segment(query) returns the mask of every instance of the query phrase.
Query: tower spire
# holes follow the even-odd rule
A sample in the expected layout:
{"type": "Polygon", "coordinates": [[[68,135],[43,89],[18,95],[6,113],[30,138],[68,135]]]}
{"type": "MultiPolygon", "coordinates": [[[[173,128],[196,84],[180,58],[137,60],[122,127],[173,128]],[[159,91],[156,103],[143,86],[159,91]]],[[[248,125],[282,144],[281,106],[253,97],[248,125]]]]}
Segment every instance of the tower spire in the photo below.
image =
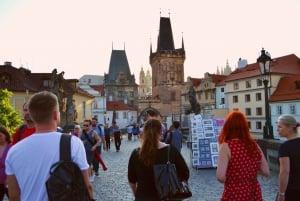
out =
{"type": "Polygon", "coordinates": [[[182,48],[184,51],[184,44],[183,35],[183,31],[182,33],[182,48]]]}

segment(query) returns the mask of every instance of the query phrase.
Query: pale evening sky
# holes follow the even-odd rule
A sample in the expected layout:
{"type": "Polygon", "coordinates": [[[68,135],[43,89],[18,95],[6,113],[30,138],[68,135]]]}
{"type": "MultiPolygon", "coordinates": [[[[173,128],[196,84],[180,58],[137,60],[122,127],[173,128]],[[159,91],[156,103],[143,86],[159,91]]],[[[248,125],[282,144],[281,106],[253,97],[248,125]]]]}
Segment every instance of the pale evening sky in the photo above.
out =
{"type": "Polygon", "coordinates": [[[185,70],[185,79],[189,76],[201,78],[205,72],[216,73],[217,66],[225,67],[227,59],[233,70],[239,58],[247,59],[249,63],[255,63],[262,47],[269,51],[272,57],[278,57],[290,54],[295,54],[300,58],[300,0],[211,0],[207,1],[203,0],[154,0],[150,1],[142,0],[112,0],[108,1],[90,0],[0,0],[0,64],[10,60],[16,68],[22,66],[34,73],[49,73],[55,68],[60,72],[65,71],[64,78],[74,78],[78,79],[85,74],[91,74],[102,75],[108,71],[112,45],[115,50],[124,50],[124,44],[130,68],[138,83],[140,69],[151,70],[149,62],[150,44],[152,40],[153,50],[156,50],[160,16],[166,17],[170,16],[173,33],[175,48],[181,48],[181,39],[183,35],[186,53],[185,70]]]}

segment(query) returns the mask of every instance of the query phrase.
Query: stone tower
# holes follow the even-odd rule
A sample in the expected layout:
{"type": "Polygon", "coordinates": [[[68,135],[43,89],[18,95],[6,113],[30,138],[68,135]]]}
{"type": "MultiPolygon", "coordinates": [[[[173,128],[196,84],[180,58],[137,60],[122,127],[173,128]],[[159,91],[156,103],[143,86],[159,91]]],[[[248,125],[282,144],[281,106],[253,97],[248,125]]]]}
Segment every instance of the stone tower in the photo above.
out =
{"type": "Polygon", "coordinates": [[[184,72],[185,50],[184,48],[183,37],[181,43],[182,48],[176,49],[175,48],[170,18],[164,17],[160,17],[160,22],[159,33],[157,41],[157,48],[155,52],[152,52],[152,43],[150,46],[150,64],[152,68],[152,94],[153,98],[158,98],[161,102],[161,111],[162,116],[169,116],[175,113],[180,113],[181,88],[184,82],[184,72]]]}
{"type": "Polygon", "coordinates": [[[108,74],[104,74],[104,83],[106,96],[108,101],[122,101],[126,104],[132,105],[133,107],[137,108],[138,90],[138,86],[135,82],[135,78],[134,74],[131,74],[125,50],[112,50],[110,61],[108,74]]]}

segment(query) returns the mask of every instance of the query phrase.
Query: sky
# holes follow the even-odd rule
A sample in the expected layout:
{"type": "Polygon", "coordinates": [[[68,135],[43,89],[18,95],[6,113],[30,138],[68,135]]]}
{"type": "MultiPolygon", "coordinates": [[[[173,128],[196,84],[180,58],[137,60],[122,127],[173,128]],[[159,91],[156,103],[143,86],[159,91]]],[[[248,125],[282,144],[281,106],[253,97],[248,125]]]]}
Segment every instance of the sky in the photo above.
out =
{"type": "Polygon", "coordinates": [[[131,72],[139,83],[139,74],[142,67],[146,71],[152,69],[149,63],[150,47],[151,42],[154,52],[156,48],[160,17],[170,17],[174,40],[175,48],[181,48],[181,41],[183,37],[186,54],[185,67],[185,80],[188,76],[202,78],[205,72],[216,73],[218,68],[225,67],[227,60],[233,71],[235,69],[239,58],[246,59],[249,64],[256,62],[262,48],[269,52],[272,58],[293,54],[300,56],[300,0],[198,0],[190,0],[186,1],[178,0],[112,0],[106,1],[91,0],[0,0],[0,65],[9,60],[15,68],[21,67],[28,68],[33,73],[50,73],[55,67],[59,72],[64,71],[64,77],[68,79],[78,79],[85,74],[92,75],[103,75],[108,72],[111,50],[126,50],[127,57],[131,72]]]}

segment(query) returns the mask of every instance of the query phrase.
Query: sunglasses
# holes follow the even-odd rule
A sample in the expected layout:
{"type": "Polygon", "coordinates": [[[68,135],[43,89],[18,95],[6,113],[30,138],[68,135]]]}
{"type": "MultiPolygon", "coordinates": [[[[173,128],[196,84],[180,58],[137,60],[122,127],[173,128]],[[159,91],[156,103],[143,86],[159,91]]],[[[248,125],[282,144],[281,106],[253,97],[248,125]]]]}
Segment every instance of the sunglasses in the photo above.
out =
{"type": "Polygon", "coordinates": [[[85,124],[82,126],[87,127],[90,125],[85,124]]]}

